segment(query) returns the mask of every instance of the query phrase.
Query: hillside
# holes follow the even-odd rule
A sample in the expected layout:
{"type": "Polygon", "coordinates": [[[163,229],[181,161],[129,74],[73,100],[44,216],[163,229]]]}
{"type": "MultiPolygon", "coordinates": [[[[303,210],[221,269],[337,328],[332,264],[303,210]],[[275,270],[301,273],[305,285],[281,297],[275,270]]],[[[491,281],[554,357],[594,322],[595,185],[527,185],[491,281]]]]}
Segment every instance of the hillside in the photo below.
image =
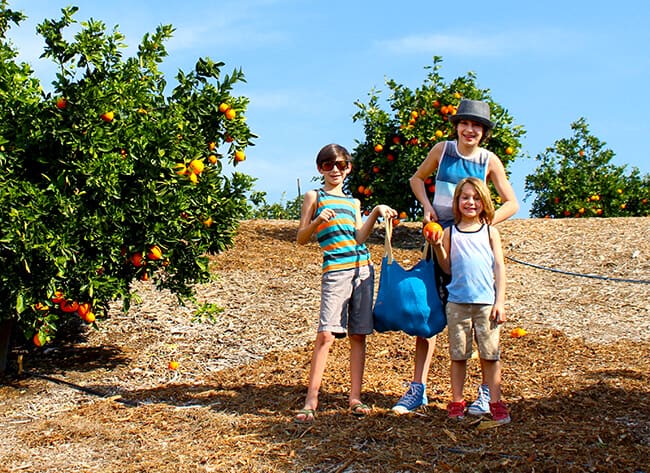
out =
{"type": "MultiPolygon", "coordinates": [[[[650,225],[650,218],[613,219],[513,220],[500,225],[507,262],[507,307],[509,320],[502,333],[504,395],[511,406],[514,423],[496,428],[469,419],[460,424],[448,422],[444,409],[448,398],[448,360],[445,331],[439,338],[429,381],[430,405],[423,413],[399,418],[387,413],[412,375],[413,339],[398,332],[369,336],[364,395],[374,414],[359,420],[346,413],[348,342],[337,342],[328,362],[317,419],[312,426],[298,426],[290,422],[294,411],[302,406],[318,312],[321,256],[316,242],[301,247],[294,243],[297,221],[243,221],[234,248],[213,258],[214,281],[197,287],[197,299],[224,308],[213,322],[195,320],[192,307],[181,307],[169,293],[155,291],[145,282],[133,286],[143,299],[125,314],[115,307],[110,318],[79,340],[67,341],[39,350],[14,349],[10,368],[16,369],[17,356],[23,356],[25,373],[7,378],[0,387],[0,471],[77,472],[179,472],[222,471],[352,472],[449,471],[650,471],[650,225]],[[524,338],[512,339],[507,334],[517,325],[529,331],[524,338]],[[171,359],[181,364],[176,372],[166,368],[171,359]]],[[[406,267],[416,263],[422,241],[418,223],[397,226],[393,241],[395,257],[406,267]]],[[[378,226],[369,243],[378,271],[383,251],[383,230],[378,226]]],[[[480,378],[476,359],[470,365],[466,394],[471,397],[480,378]]]]}

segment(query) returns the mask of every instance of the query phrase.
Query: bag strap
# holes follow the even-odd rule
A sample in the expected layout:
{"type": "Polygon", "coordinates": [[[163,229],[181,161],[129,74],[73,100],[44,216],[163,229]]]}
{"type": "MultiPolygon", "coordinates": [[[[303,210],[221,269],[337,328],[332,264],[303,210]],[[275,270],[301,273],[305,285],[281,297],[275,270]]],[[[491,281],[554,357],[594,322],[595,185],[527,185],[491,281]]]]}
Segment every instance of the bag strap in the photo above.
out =
{"type": "MultiPolygon", "coordinates": [[[[392,219],[388,218],[389,219],[384,219],[385,235],[384,254],[387,258],[387,263],[392,265],[394,258],[393,259],[392,242],[391,244],[392,237],[393,226],[392,223],[392,219]]],[[[433,248],[431,248],[429,242],[425,239],[421,259],[426,260],[429,255],[429,251],[433,252],[433,248]]]]}
{"type": "Polygon", "coordinates": [[[384,256],[387,257],[387,263],[392,265],[393,261],[393,257],[391,241],[392,237],[392,219],[388,218],[384,218],[385,230],[385,235],[384,256]]]}

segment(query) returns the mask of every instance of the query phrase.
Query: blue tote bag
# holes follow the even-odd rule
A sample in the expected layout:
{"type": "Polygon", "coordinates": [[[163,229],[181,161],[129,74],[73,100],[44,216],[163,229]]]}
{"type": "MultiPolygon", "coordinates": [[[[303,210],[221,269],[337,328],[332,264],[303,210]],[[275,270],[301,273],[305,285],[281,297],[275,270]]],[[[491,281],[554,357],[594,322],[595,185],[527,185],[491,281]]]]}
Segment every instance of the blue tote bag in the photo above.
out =
{"type": "Polygon", "coordinates": [[[436,285],[433,260],[426,258],[429,243],[425,244],[422,257],[418,263],[410,269],[406,269],[393,259],[391,240],[392,236],[392,223],[389,218],[385,220],[385,253],[382,260],[378,292],[373,310],[374,328],[377,332],[401,331],[413,336],[429,338],[441,332],[446,327],[446,318],[436,285]]]}

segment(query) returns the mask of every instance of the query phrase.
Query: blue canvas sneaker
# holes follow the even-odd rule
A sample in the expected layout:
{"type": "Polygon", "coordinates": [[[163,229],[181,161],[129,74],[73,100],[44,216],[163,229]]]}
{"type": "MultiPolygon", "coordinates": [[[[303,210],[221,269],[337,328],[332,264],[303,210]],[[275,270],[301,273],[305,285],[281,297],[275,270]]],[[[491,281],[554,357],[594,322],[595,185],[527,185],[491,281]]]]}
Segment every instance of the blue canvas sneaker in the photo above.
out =
{"type": "Polygon", "coordinates": [[[422,406],[426,406],[428,403],[427,397],[425,392],[426,388],[424,384],[415,382],[411,382],[407,391],[400,399],[395,406],[392,407],[392,411],[397,414],[404,414],[412,412],[422,406]]]}
{"type": "Polygon", "coordinates": [[[478,396],[476,400],[472,403],[470,405],[468,409],[468,413],[472,415],[479,416],[483,415],[490,414],[490,394],[489,387],[485,384],[481,384],[478,389],[478,396]]]}

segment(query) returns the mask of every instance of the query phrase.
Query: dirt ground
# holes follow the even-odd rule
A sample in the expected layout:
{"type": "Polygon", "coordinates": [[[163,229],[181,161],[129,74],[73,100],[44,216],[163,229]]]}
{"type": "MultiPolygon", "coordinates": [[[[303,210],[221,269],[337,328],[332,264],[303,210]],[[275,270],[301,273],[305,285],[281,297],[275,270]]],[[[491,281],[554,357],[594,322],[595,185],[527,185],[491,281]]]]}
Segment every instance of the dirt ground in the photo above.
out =
{"type": "MultiPolygon", "coordinates": [[[[174,297],[143,282],[133,285],[142,300],[125,313],[116,305],[106,320],[76,336],[39,349],[18,345],[11,351],[9,370],[0,385],[0,471],[7,472],[356,472],[511,471],[534,472],[650,472],[650,218],[611,219],[513,220],[500,224],[507,264],[508,321],[502,330],[503,394],[511,409],[512,423],[496,427],[486,419],[468,417],[460,423],[447,420],[445,408],[449,394],[446,330],[439,336],[428,382],[429,407],[406,417],[389,413],[412,375],[414,340],[400,332],[370,335],[363,398],[373,409],[372,414],[359,420],[347,412],[349,343],[338,340],[330,355],[315,423],[306,426],[293,424],[292,417],[303,403],[318,309],[321,254],[316,243],[300,246],[294,243],[297,221],[243,221],[234,248],[213,258],[214,281],[197,286],[197,304],[211,303],[220,308],[213,320],[203,320],[195,305],[180,306],[174,297]],[[519,339],[508,336],[515,326],[529,332],[519,339]],[[177,371],[167,368],[170,360],[180,363],[177,371]]],[[[422,241],[419,224],[409,222],[394,229],[394,256],[406,267],[416,263],[422,241]]],[[[481,380],[477,359],[469,361],[466,397],[471,401],[481,380]]],[[[378,227],[369,242],[378,275],[384,246],[382,227],[378,227]]]]}

